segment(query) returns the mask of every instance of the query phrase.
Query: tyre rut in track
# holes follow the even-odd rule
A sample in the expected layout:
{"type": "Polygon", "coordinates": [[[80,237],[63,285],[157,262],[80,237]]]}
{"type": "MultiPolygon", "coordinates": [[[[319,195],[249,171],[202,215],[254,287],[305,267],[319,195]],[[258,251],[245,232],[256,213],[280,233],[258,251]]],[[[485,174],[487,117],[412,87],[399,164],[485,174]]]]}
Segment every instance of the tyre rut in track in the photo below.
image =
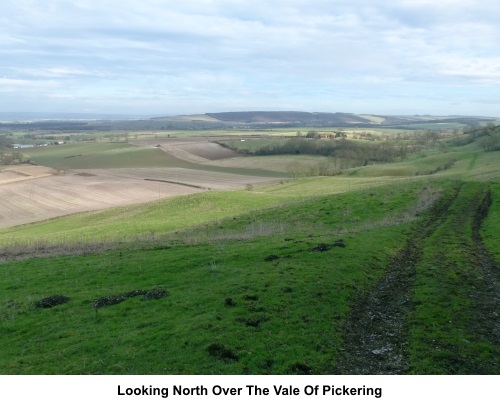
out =
{"type": "MultiPolygon", "coordinates": [[[[498,265],[488,252],[481,238],[480,229],[483,221],[487,214],[492,201],[492,194],[490,189],[485,194],[474,216],[472,227],[473,250],[472,252],[478,276],[472,298],[474,314],[474,329],[472,332],[480,338],[489,341],[498,348],[500,347],[500,269],[498,265]]],[[[500,364],[497,363],[496,368],[498,373],[500,373],[500,364]]]]}
{"type": "Polygon", "coordinates": [[[335,374],[404,374],[408,369],[406,350],[407,346],[407,329],[405,321],[406,315],[412,308],[411,295],[416,275],[416,267],[421,257],[423,241],[431,235],[446,218],[449,208],[455,200],[460,190],[460,185],[450,195],[439,200],[431,210],[430,217],[417,228],[407,240],[405,245],[389,263],[382,278],[374,288],[356,299],[344,326],[344,345],[333,372],[335,374]]]}

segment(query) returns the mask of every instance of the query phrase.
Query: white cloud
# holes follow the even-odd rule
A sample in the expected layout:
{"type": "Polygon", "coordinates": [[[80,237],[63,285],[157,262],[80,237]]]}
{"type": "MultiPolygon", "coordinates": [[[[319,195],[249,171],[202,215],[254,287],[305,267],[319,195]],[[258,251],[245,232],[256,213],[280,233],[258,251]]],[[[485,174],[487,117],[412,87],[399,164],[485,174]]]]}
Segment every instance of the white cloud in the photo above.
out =
{"type": "Polygon", "coordinates": [[[30,80],[20,79],[4,78],[0,77],[0,92],[6,92],[29,91],[33,91],[48,90],[59,87],[58,83],[54,81],[44,81],[30,80]]]}
{"type": "Polygon", "coordinates": [[[88,76],[92,74],[90,72],[82,69],[63,67],[50,67],[48,68],[20,68],[16,69],[16,73],[34,77],[51,78],[68,78],[76,76],[88,76]]]}
{"type": "MultiPolygon", "coordinates": [[[[129,1],[107,0],[53,0],[46,2],[31,0],[4,0],[0,5],[0,91],[15,92],[20,104],[33,96],[28,93],[36,90],[37,98],[51,100],[71,95],[76,107],[79,99],[87,109],[91,101],[110,109],[114,102],[122,111],[127,102],[131,109],[138,107],[134,101],[143,93],[145,99],[155,99],[156,108],[168,108],[173,104],[190,106],[189,102],[178,103],[189,97],[197,107],[213,111],[212,106],[229,104],[257,108],[261,105],[316,107],[334,107],[332,97],[341,98],[346,105],[360,105],[359,99],[364,93],[369,101],[372,93],[387,94],[387,105],[396,104],[398,95],[413,94],[415,106],[427,98],[423,88],[428,86],[445,98],[455,87],[468,86],[471,98],[480,99],[486,85],[499,85],[500,52],[498,48],[500,3],[488,0],[397,1],[385,2],[362,0],[273,0],[252,2],[233,0],[197,0],[177,3],[158,0],[129,1]],[[65,86],[65,92],[50,91],[65,86]]],[[[410,96],[405,102],[411,114],[412,105],[410,96]]],[[[0,101],[0,109],[9,108],[9,103],[0,101]]],[[[149,108],[153,105],[143,101],[140,108],[149,108]]]]}
{"type": "Polygon", "coordinates": [[[460,56],[456,57],[448,57],[445,59],[435,61],[440,73],[446,76],[451,76],[459,78],[461,80],[468,80],[467,83],[470,84],[500,85],[500,57],[482,58],[474,58],[464,59],[460,56]]]}

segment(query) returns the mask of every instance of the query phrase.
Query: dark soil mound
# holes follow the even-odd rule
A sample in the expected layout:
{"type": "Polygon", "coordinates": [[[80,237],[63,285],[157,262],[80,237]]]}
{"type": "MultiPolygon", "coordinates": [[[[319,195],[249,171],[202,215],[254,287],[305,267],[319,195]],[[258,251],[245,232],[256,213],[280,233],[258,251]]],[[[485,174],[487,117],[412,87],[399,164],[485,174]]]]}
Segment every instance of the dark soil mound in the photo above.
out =
{"type": "Polygon", "coordinates": [[[70,301],[70,298],[66,296],[60,295],[56,295],[52,296],[46,297],[35,303],[36,308],[51,308],[55,306],[64,304],[70,301]]]}
{"type": "Polygon", "coordinates": [[[93,301],[92,305],[96,310],[102,307],[114,305],[118,304],[130,298],[137,296],[143,296],[143,300],[159,299],[167,295],[167,291],[162,288],[155,288],[151,291],[143,290],[135,290],[125,293],[118,295],[114,295],[98,298],[93,301]]]}
{"type": "Polygon", "coordinates": [[[227,361],[238,361],[239,357],[235,351],[231,349],[227,348],[221,343],[212,343],[207,347],[207,351],[209,355],[220,360],[227,361]]]}

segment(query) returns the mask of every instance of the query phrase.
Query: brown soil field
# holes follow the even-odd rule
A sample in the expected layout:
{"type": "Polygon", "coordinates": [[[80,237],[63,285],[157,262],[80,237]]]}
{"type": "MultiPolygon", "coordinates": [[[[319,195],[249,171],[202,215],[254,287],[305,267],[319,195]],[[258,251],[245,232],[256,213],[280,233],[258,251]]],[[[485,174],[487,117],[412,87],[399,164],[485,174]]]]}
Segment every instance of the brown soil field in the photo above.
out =
{"type": "Polygon", "coordinates": [[[68,171],[66,174],[32,179],[19,175],[27,180],[0,184],[0,228],[29,223],[74,213],[150,201],[157,199],[200,192],[204,189],[241,189],[247,184],[252,184],[269,182],[269,179],[252,176],[245,176],[180,168],[139,168],[135,169],[97,169],[68,171]]]}
{"type": "Polygon", "coordinates": [[[238,157],[242,155],[228,148],[222,146],[211,141],[219,139],[227,139],[227,137],[221,137],[213,136],[211,137],[199,137],[159,139],[157,140],[143,140],[131,142],[132,144],[140,146],[148,145],[158,147],[168,154],[172,155],[176,158],[192,163],[205,163],[210,161],[238,157]]]}
{"type": "Polygon", "coordinates": [[[54,169],[47,167],[42,166],[26,165],[17,165],[11,166],[4,167],[0,169],[0,184],[4,184],[16,182],[21,181],[29,180],[42,177],[50,176],[56,173],[54,169]]]}
{"type": "Polygon", "coordinates": [[[189,143],[167,144],[161,144],[161,149],[177,158],[194,163],[203,163],[209,161],[238,157],[241,156],[239,153],[215,143],[205,142],[207,143],[189,143]]]}
{"type": "MultiPolygon", "coordinates": [[[[70,170],[62,174],[51,168],[31,165],[19,165],[0,168],[0,228],[29,223],[74,213],[150,201],[157,199],[200,192],[209,189],[223,190],[242,189],[248,184],[268,183],[274,179],[253,176],[175,167],[70,170]]],[[[192,137],[138,141],[133,143],[142,146],[159,147],[167,153],[179,159],[193,163],[206,163],[238,157],[239,154],[210,141],[221,137],[192,137]]]]}

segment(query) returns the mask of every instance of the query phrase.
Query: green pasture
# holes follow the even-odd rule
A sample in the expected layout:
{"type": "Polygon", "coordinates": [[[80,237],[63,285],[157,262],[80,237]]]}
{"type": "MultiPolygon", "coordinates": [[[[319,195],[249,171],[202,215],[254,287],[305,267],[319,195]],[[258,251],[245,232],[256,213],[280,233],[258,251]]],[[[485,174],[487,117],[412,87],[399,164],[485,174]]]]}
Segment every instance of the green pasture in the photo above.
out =
{"type": "MultiPolygon", "coordinates": [[[[389,286],[396,260],[416,269],[404,285],[407,311],[397,318],[401,357],[391,361],[403,363],[407,374],[498,374],[500,350],[498,335],[498,294],[500,251],[500,152],[485,152],[476,141],[464,146],[434,147],[412,154],[403,161],[352,168],[337,176],[315,176],[250,187],[237,191],[212,191],[112,209],[79,214],[0,230],[0,344],[0,371],[9,374],[335,374],[341,357],[356,356],[346,341],[348,318],[371,297],[401,292],[389,286]],[[44,298],[62,295],[70,301],[47,309],[36,306],[44,298]],[[96,242],[95,251],[72,255],[75,245],[96,242]],[[145,294],[124,297],[138,291],[165,291],[165,296],[150,298],[145,294]],[[412,247],[411,263],[401,254],[412,247]],[[96,308],[96,300],[115,304],[96,308]],[[453,166],[433,172],[453,159],[453,166]]],[[[129,156],[136,168],[143,149],[120,143],[63,145],[35,151],[33,159],[49,166],[74,168],[87,157],[89,165],[122,165],[129,156]]],[[[394,348],[387,346],[378,351],[390,353],[394,348]]],[[[229,166],[209,170],[237,170],[229,166]]]]}
{"type": "Polygon", "coordinates": [[[89,256],[31,260],[1,264],[0,269],[0,288],[2,299],[0,313],[1,344],[0,368],[7,374],[269,374],[328,373],[342,344],[341,324],[349,309],[349,300],[354,291],[370,287],[382,273],[387,260],[398,248],[409,223],[393,224],[393,214],[411,210],[419,196],[418,185],[409,185],[401,194],[384,190],[363,191],[333,197],[325,196],[297,202],[286,207],[276,207],[205,225],[190,233],[211,235],[208,242],[186,243],[181,240],[189,235],[178,234],[179,242],[138,250],[130,249],[89,256]],[[162,299],[145,301],[138,297],[95,311],[91,306],[93,299],[115,295],[138,289],[150,290],[163,287],[169,294],[162,299]],[[70,297],[69,303],[49,309],[35,308],[34,304],[44,297],[60,294],[70,297]],[[252,225],[259,226],[266,224],[276,231],[264,236],[252,233],[252,225]],[[235,235],[233,239],[219,240],[220,233],[235,235]],[[319,247],[340,242],[339,246],[325,249],[319,247]],[[282,223],[286,229],[276,228],[276,223],[282,223]],[[251,237],[241,238],[246,231],[251,237]]]}
{"type": "Polygon", "coordinates": [[[26,150],[27,155],[38,164],[59,169],[125,168],[138,167],[174,167],[178,166],[180,162],[176,159],[167,155],[159,149],[150,147],[138,147],[125,143],[100,142],[98,143],[76,143],[53,146],[42,147],[26,150]]]}
{"type": "Polygon", "coordinates": [[[328,242],[332,239],[298,239],[288,242],[281,238],[189,246],[177,246],[162,250],[117,252],[75,258],[37,259],[15,264],[2,265],[0,288],[2,293],[0,370],[5,374],[274,374],[325,373],[332,365],[341,342],[340,326],[348,308],[348,298],[353,289],[369,287],[380,273],[386,259],[372,260],[381,252],[397,248],[395,230],[382,236],[374,232],[346,239],[348,246],[366,245],[365,254],[353,256],[346,247],[323,253],[310,251],[319,240],[328,242]],[[94,310],[91,305],[93,300],[139,289],[150,290],[157,287],[166,289],[168,295],[162,299],[145,301],[138,296],[117,305],[94,310]],[[49,309],[34,308],[34,303],[44,297],[60,294],[70,297],[70,303],[49,309]],[[264,259],[277,253],[291,258],[268,262],[264,259]],[[325,267],[325,261],[338,264],[325,267]]]}
{"type": "MultiPolygon", "coordinates": [[[[468,315],[474,313],[466,299],[468,287],[458,284],[458,268],[441,280],[428,271],[434,253],[447,246],[450,236],[461,244],[463,231],[470,222],[470,215],[464,213],[472,198],[487,189],[487,184],[436,182],[395,184],[336,194],[309,196],[266,207],[181,229],[171,238],[140,248],[131,244],[114,251],[84,256],[26,260],[0,264],[0,339],[1,345],[0,368],[6,374],[330,374],[343,348],[343,325],[357,296],[364,291],[374,289],[391,259],[404,244],[406,238],[428,215],[421,201],[429,199],[428,203],[457,186],[463,190],[450,209],[450,217],[427,242],[412,298],[416,304],[408,319],[410,343],[409,352],[410,371],[419,375],[475,371],[494,373],[498,371],[493,360],[498,348],[486,340],[472,340],[468,315]],[[133,290],[166,290],[166,297],[146,300],[138,296],[95,310],[92,306],[94,300],[118,296],[133,290]],[[51,308],[37,308],[36,303],[43,298],[62,294],[70,298],[68,303],[51,308]],[[433,349],[434,338],[441,338],[439,352],[433,349]],[[464,289],[457,298],[453,295],[456,288],[464,289]]],[[[450,251],[450,260],[464,260],[463,253],[450,251]]],[[[483,230],[485,235],[494,230],[487,220],[483,230]]],[[[257,193],[237,192],[242,197],[263,196],[257,193]]],[[[191,206],[185,201],[185,209],[200,208],[200,202],[191,206]]],[[[205,208],[207,213],[217,208],[216,204],[205,208]]]]}
{"type": "Polygon", "coordinates": [[[455,122],[457,123],[451,122],[447,123],[433,123],[411,124],[406,127],[415,130],[434,130],[438,131],[442,130],[459,129],[466,127],[466,125],[461,123],[455,122]]]}
{"type": "Polygon", "coordinates": [[[448,177],[452,176],[470,179],[487,179],[497,177],[500,172],[500,151],[486,152],[475,142],[465,146],[455,147],[450,147],[444,152],[438,147],[409,155],[405,160],[392,163],[386,163],[355,168],[346,170],[345,174],[354,177],[381,177],[416,176],[423,174],[427,171],[435,170],[444,164],[450,161],[454,161],[453,165],[449,168],[445,170],[436,172],[433,177],[448,177]]]}
{"type": "Polygon", "coordinates": [[[287,142],[287,138],[251,138],[232,140],[226,140],[220,143],[226,146],[239,152],[243,153],[247,153],[251,154],[264,147],[269,147],[282,145],[287,142]]]}

